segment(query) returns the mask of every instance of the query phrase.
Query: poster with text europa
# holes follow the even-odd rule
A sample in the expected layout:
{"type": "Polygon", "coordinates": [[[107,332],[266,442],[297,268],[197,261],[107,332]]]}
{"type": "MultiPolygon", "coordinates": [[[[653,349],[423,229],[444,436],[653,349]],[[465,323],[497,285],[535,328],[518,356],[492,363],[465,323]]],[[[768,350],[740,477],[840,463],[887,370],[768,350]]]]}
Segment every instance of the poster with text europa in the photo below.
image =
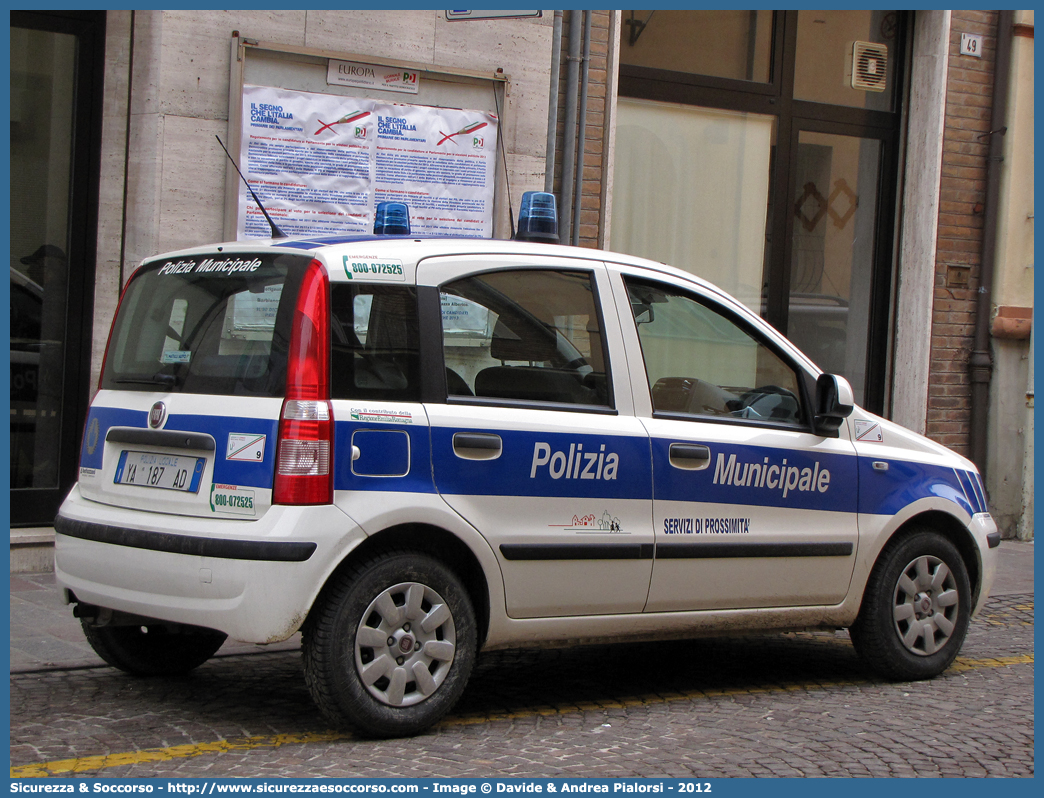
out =
{"type": "MultiPolygon", "coordinates": [[[[490,237],[492,232],[497,117],[489,112],[387,103],[374,100],[246,85],[243,94],[243,127],[239,167],[278,226],[288,235],[371,234],[376,204],[383,201],[405,201],[410,207],[411,232],[420,235],[490,237]]],[[[270,228],[243,185],[239,189],[237,239],[270,237],[270,228]]]]}

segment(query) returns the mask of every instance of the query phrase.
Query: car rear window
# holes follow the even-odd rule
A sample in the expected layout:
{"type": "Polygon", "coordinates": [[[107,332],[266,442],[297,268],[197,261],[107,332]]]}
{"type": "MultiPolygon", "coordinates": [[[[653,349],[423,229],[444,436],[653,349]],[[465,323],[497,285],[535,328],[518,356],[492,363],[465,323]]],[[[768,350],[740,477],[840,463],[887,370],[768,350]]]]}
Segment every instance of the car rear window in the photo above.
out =
{"type": "Polygon", "coordinates": [[[274,397],[284,394],[286,365],[294,307],[302,276],[311,259],[307,256],[269,253],[225,255],[219,252],[211,255],[159,260],[143,265],[129,284],[114,326],[101,385],[108,389],[274,397]]]}

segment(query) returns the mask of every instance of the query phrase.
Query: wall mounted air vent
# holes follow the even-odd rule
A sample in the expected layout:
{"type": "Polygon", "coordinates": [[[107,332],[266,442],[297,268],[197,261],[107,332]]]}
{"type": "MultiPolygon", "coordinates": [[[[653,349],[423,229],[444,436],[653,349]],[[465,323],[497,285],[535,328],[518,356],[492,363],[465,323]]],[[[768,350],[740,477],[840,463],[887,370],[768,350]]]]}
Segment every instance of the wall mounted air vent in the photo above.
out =
{"type": "Polygon", "coordinates": [[[856,41],[853,46],[852,75],[852,88],[857,89],[878,92],[883,92],[886,88],[887,76],[888,46],[884,44],[856,41]]]}

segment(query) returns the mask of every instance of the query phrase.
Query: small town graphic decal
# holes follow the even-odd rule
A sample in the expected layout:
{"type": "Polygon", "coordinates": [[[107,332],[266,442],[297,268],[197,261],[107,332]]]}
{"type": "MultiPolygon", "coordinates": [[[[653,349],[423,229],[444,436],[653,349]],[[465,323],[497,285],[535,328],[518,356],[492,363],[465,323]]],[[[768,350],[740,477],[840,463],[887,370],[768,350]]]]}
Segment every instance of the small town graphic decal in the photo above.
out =
{"type": "Polygon", "coordinates": [[[600,518],[593,514],[580,515],[575,513],[570,524],[558,525],[549,525],[554,528],[561,528],[565,531],[574,532],[580,534],[624,534],[619,518],[613,517],[606,509],[600,518]]]}

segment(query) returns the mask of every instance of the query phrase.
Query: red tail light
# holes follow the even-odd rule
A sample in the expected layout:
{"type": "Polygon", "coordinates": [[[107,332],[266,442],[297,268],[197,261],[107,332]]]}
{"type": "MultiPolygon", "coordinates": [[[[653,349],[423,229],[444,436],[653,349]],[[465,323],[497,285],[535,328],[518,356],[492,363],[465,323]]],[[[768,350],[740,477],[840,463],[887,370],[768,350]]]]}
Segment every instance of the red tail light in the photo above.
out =
{"type": "Polygon", "coordinates": [[[119,312],[131,281],[141,268],[140,265],[123,286],[120,292],[116,309],[111,321],[98,378],[95,390],[91,397],[83,420],[80,450],[78,463],[83,464],[83,453],[86,443],[88,421],[92,405],[95,397],[102,387],[110,347],[112,343],[113,332],[119,312]]]}
{"type": "Polygon", "coordinates": [[[98,382],[95,394],[101,390],[110,347],[112,344],[112,336],[119,313],[131,282],[141,269],[140,265],[132,274],[121,289],[116,308],[111,322],[106,344],[103,354],[101,369],[99,373],[98,382]]]}
{"type": "Polygon", "coordinates": [[[273,498],[275,504],[296,505],[326,504],[332,501],[333,416],[329,400],[329,332],[328,279],[321,262],[312,261],[303,279],[295,310],[288,359],[285,397],[280,420],[273,498]]]}

